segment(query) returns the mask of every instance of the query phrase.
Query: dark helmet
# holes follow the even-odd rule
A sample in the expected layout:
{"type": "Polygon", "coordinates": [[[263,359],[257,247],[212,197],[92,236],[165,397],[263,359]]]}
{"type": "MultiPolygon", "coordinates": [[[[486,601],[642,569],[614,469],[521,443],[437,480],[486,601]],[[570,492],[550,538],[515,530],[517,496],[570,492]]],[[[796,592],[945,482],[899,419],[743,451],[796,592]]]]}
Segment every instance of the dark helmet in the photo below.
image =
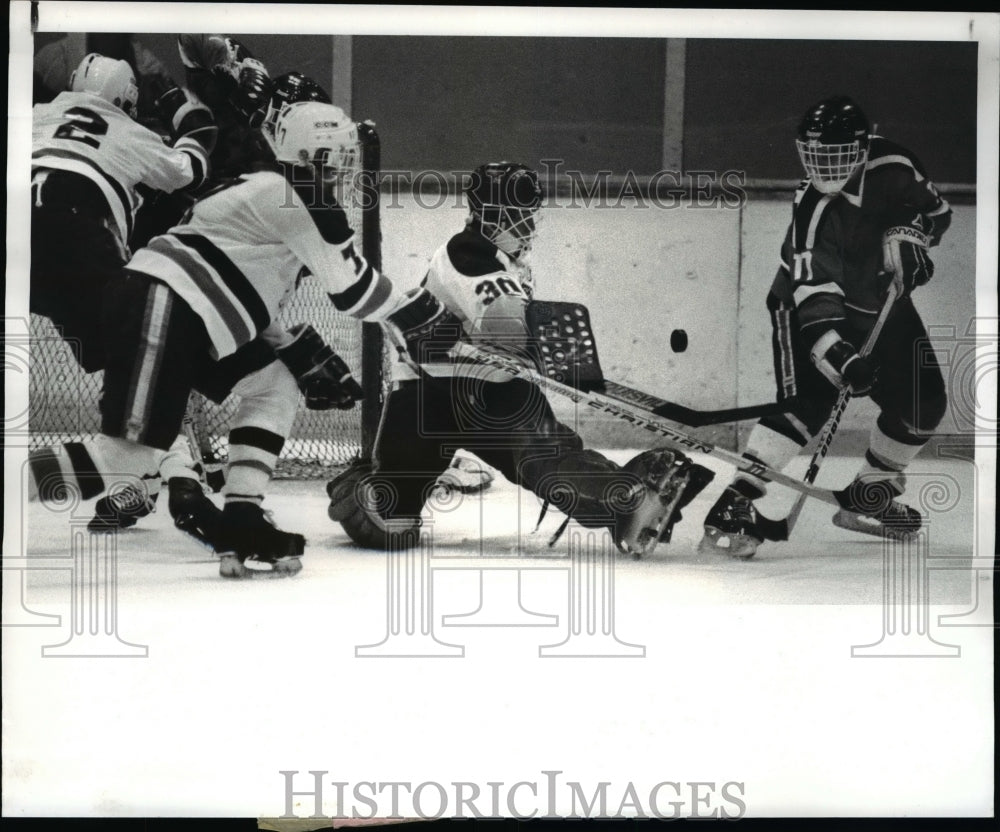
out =
{"type": "Polygon", "coordinates": [[[542,203],[542,191],[536,172],[522,164],[504,161],[484,164],[475,169],[465,189],[473,222],[483,235],[508,255],[516,258],[530,249],[536,228],[537,213],[542,203]]]}
{"type": "Polygon", "coordinates": [[[274,131],[274,126],[283,107],[289,104],[301,102],[316,102],[328,104],[332,103],[330,96],[325,91],[315,80],[296,71],[292,71],[273,80],[270,98],[262,127],[266,134],[273,137],[274,131]]]}
{"type": "Polygon", "coordinates": [[[809,108],[800,122],[796,144],[803,165],[809,178],[817,189],[825,193],[838,193],[858,168],[866,162],[870,129],[867,117],[854,101],[845,96],[837,96],[824,100],[809,108]]]}

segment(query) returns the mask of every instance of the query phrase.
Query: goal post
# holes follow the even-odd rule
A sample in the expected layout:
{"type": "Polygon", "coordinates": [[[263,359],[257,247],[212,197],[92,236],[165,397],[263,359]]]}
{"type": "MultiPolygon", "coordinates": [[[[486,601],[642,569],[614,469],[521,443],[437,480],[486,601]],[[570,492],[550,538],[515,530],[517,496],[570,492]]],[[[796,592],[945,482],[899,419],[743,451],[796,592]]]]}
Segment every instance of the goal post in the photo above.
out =
{"type": "MultiPolygon", "coordinates": [[[[366,397],[351,410],[309,411],[300,396],[294,424],[275,469],[275,478],[316,479],[332,477],[358,456],[371,456],[384,397],[385,359],[380,325],[363,323],[337,312],[318,279],[305,277],[279,315],[278,324],[286,328],[305,322],[311,323],[360,378],[366,397]]],[[[85,374],[49,320],[32,314],[30,323],[29,414],[30,444],[32,448],[86,439],[99,431],[100,419],[98,406],[104,373],[85,374]]],[[[371,123],[360,123],[359,132],[361,168],[352,187],[344,192],[345,208],[364,257],[375,268],[381,270],[380,177],[380,150],[378,134],[371,123]]],[[[196,415],[192,426],[207,463],[226,461],[229,428],[239,399],[232,395],[219,406],[197,393],[192,393],[196,415]]]]}

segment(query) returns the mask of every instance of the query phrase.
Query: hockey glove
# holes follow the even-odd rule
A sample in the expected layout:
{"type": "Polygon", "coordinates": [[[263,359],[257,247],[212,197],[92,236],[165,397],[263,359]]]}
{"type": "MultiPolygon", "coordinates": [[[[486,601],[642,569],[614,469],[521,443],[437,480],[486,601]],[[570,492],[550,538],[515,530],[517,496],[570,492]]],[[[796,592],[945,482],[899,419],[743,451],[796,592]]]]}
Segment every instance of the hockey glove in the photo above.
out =
{"type": "Polygon", "coordinates": [[[419,364],[442,360],[447,352],[457,343],[462,334],[461,321],[425,288],[417,288],[406,293],[407,301],[386,318],[386,324],[396,330],[411,359],[419,364]]]}
{"type": "Polygon", "coordinates": [[[232,97],[232,103],[236,110],[246,117],[249,125],[253,127],[259,126],[263,121],[270,98],[272,89],[272,84],[267,72],[262,63],[255,59],[247,58],[242,61],[237,78],[237,86],[232,97]]]}
{"type": "Polygon", "coordinates": [[[210,155],[217,142],[218,129],[211,111],[197,99],[192,99],[179,87],[174,86],[158,96],[154,105],[158,115],[170,128],[172,137],[175,141],[185,137],[195,139],[210,155]]]}
{"type": "Polygon", "coordinates": [[[870,391],[875,379],[874,369],[866,359],[859,355],[853,345],[842,339],[836,331],[828,330],[816,343],[811,351],[811,357],[818,370],[835,386],[841,389],[848,388],[853,396],[864,396],[870,391]]]}
{"type": "Polygon", "coordinates": [[[899,288],[901,296],[907,296],[915,288],[925,284],[933,277],[934,266],[927,253],[931,238],[924,232],[924,223],[918,214],[912,222],[893,226],[886,230],[883,235],[883,269],[891,276],[892,280],[899,288]]]}
{"type": "Polygon", "coordinates": [[[286,345],[276,348],[275,352],[283,363],[292,371],[305,398],[307,408],[312,410],[351,409],[355,402],[363,398],[363,390],[354,378],[346,364],[322,338],[310,324],[299,324],[288,330],[294,339],[286,345]]]}

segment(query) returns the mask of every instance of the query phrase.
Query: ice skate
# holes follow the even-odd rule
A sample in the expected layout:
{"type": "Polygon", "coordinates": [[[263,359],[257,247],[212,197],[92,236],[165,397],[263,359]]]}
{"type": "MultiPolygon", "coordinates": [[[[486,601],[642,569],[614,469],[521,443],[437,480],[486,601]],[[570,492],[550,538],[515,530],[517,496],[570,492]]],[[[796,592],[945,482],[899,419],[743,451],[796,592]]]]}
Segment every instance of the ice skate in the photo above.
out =
{"type": "Polygon", "coordinates": [[[143,517],[147,516],[154,511],[158,492],[151,496],[144,486],[128,485],[99,499],[95,507],[95,514],[88,524],[88,531],[99,532],[131,528],[143,517]]]}
{"type": "Polygon", "coordinates": [[[301,557],[304,552],[305,539],[302,535],[279,530],[260,506],[253,503],[228,503],[222,513],[223,523],[223,541],[220,545],[220,576],[227,578],[288,577],[297,574],[302,568],[301,557]]]}
{"type": "Polygon", "coordinates": [[[842,507],[832,517],[834,525],[849,530],[884,538],[909,539],[918,532],[922,524],[921,514],[911,507],[898,502],[893,498],[899,495],[899,490],[886,480],[866,481],[857,478],[845,490],[833,492],[842,507]]]}
{"type": "Polygon", "coordinates": [[[168,507],[176,527],[215,551],[219,551],[223,531],[222,511],[206,496],[200,483],[192,479],[181,477],[174,477],[168,481],[169,498],[168,507]]]}
{"type": "Polygon", "coordinates": [[[674,525],[682,518],[680,509],[688,504],[714,478],[714,473],[705,467],[695,464],[682,453],[668,449],[645,451],[627,463],[623,469],[639,477],[642,481],[629,497],[629,501],[638,501],[638,506],[620,514],[616,524],[615,540],[619,550],[637,559],[652,552],[659,541],[669,542],[674,525]]]}
{"type": "Polygon", "coordinates": [[[730,487],[723,492],[712,508],[704,521],[704,535],[698,547],[700,553],[710,552],[738,559],[748,560],[754,556],[764,537],[758,526],[758,514],[752,500],[730,487]]]}

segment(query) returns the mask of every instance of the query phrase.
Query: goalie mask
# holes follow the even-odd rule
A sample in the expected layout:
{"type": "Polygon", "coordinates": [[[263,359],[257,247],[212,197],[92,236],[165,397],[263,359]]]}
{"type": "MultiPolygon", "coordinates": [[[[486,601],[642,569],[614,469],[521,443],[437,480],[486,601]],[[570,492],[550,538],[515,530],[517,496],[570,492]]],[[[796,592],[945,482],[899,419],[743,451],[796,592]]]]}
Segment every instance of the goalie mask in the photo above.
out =
{"type": "Polygon", "coordinates": [[[330,98],[320,85],[312,79],[298,72],[290,72],[275,79],[263,124],[262,130],[273,137],[276,123],[279,115],[286,105],[301,102],[316,102],[328,104],[332,103],[330,98]]]}
{"type": "Polygon", "coordinates": [[[273,136],[265,131],[265,135],[278,161],[298,165],[319,167],[325,175],[336,174],[341,181],[346,181],[357,172],[359,164],[359,142],[357,126],[340,107],[330,104],[315,102],[300,102],[287,105],[280,111],[275,121],[273,136]]]}
{"type": "Polygon", "coordinates": [[[851,177],[867,160],[869,133],[869,124],[865,115],[850,98],[839,96],[822,101],[810,108],[801,121],[796,144],[801,161],[809,178],[816,189],[827,194],[837,193],[844,187],[851,177]]]}
{"type": "Polygon", "coordinates": [[[138,95],[138,89],[133,71],[126,61],[109,58],[92,52],[85,57],[70,77],[70,89],[74,92],[86,92],[94,94],[124,111],[130,117],[135,118],[138,95]]]}
{"type": "Polygon", "coordinates": [[[537,174],[525,165],[508,162],[484,164],[474,171],[466,190],[471,216],[471,224],[508,256],[517,259],[529,251],[535,234],[542,194],[537,174]]]}

